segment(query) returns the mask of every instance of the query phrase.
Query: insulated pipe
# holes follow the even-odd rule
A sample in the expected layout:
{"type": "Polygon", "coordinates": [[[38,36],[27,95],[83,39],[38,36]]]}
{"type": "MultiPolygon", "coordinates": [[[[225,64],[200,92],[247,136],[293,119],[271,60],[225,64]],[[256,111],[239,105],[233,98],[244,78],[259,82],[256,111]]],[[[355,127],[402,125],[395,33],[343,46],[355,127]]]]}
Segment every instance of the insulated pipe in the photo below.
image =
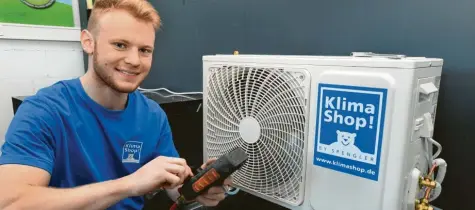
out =
{"type": "Polygon", "coordinates": [[[447,166],[447,164],[445,160],[441,158],[438,158],[433,161],[433,166],[434,164],[437,168],[438,167],[437,173],[437,177],[435,179],[436,182],[442,184],[443,181],[445,177],[447,166]]]}
{"type": "Polygon", "coordinates": [[[432,194],[429,198],[429,200],[430,202],[436,199],[440,196],[442,189],[442,187],[440,183],[438,182],[436,182],[436,187],[433,189],[432,194]]]}

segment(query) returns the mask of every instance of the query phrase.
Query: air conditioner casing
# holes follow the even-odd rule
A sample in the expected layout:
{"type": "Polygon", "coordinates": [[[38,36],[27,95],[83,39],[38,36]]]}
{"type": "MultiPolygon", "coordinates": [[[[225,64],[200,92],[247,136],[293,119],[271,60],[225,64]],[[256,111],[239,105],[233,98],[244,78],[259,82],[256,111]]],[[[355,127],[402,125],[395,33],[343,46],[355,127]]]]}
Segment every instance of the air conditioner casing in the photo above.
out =
{"type": "MultiPolygon", "coordinates": [[[[302,210],[412,210],[415,198],[407,197],[414,194],[414,189],[409,189],[408,181],[415,167],[426,175],[428,166],[424,144],[420,137],[425,122],[423,118],[426,113],[431,113],[433,123],[435,117],[443,60],[435,58],[396,56],[374,56],[374,54],[360,54],[356,53],[351,56],[309,56],[287,55],[203,55],[203,142],[204,160],[223,154],[231,148],[210,149],[210,132],[215,132],[208,126],[209,102],[210,97],[223,97],[210,91],[209,79],[213,72],[231,66],[259,68],[273,68],[296,72],[301,76],[304,87],[306,114],[304,156],[300,193],[294,204],[246,188],[244,179],[234,185],[246,192],[291,209],[302,210]]],[[[213,140],[214,144],[219,138],[213,140]]]]}

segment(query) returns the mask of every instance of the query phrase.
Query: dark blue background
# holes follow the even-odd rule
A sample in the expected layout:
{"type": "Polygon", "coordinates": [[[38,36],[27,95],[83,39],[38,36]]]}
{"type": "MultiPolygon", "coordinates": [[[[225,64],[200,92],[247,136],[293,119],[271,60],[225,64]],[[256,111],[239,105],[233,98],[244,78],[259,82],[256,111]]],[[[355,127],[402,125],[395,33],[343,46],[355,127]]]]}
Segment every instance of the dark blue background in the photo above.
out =
{"type": "MultiPolygon", "coordinates": [[[[475,181],[471,180],[468,172],[475,170],[475,157],[466,154],[472,154],[475,143],[472,133],[475,126],[475,82],[475,0],[403,0],[395,1],[365,0],[359,1],[347,0],[188,0],[151,0],[160,12],[164,24],[161,31],[157,34],[156,50],[152,72],[142,86],[146,88],[166,87],[178,91],[202,91],[202,54],[231,53],[236,49],[243,53],[348,55],[353,51],[371,51],[381,53],[400,53],[412,56],[422,56],[444,58],[444,66],[439,103],[435,125],[435,138],[444,145],[441,157],[448,161],[449,167],[443,186],[442,196],[434,203],[439,207],[446,209],[475,209],[475,202],[470,202],[471,194],[463,191],[475,188],[475,181]]],[[[262,206],[266,203],[244,205],[241,201],[237,208],[242,209],[257,205],[262,206]]],[[[253,200],[248,196],[245,201],[253,200]]]]}

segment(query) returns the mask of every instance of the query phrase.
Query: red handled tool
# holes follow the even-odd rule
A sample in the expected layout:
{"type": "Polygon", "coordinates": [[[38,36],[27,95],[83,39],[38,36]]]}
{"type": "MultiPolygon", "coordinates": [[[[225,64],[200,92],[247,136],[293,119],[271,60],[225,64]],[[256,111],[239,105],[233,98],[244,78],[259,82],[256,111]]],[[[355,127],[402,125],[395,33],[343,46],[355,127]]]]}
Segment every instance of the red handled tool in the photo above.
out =
{"type": "Polygon", "coordinates": [[[171,209],[183,209],[183,207],[191,202],[198,196],[205,192],[210,188],[214,186],[219,186],[223,184],[224,180],[241,167],[247,161],[248,157],[244,150],[239,147],[218,158],[216,161],[209,165],[204,169],[200,171],[194,176],[186,180],[179,191],[181,195],[180,196],[172,207],[171,209]]]}

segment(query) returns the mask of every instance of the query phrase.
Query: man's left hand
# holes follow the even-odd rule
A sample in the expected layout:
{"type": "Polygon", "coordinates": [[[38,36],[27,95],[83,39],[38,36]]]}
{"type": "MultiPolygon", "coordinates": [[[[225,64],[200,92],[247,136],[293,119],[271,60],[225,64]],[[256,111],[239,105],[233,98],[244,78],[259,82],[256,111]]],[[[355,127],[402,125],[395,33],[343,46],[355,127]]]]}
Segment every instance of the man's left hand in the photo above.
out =
{"type": "MultiPolygon", "coordinates": [[[[208,189],[208,191],[202,194],[196,198],[196,201],[203,205],[204,206],[216,206],[220,203],[219,202],[225,199],[225,187],[231,186],[232,182],[232,181],[231,177],[229,177],[223,182],[223,186],[215,186],[208,189]]],[[[209,165],[216,161],[216,158],[212,158],[214,159],[210,159],[200,167],[203,169],[209,165]]]]}

